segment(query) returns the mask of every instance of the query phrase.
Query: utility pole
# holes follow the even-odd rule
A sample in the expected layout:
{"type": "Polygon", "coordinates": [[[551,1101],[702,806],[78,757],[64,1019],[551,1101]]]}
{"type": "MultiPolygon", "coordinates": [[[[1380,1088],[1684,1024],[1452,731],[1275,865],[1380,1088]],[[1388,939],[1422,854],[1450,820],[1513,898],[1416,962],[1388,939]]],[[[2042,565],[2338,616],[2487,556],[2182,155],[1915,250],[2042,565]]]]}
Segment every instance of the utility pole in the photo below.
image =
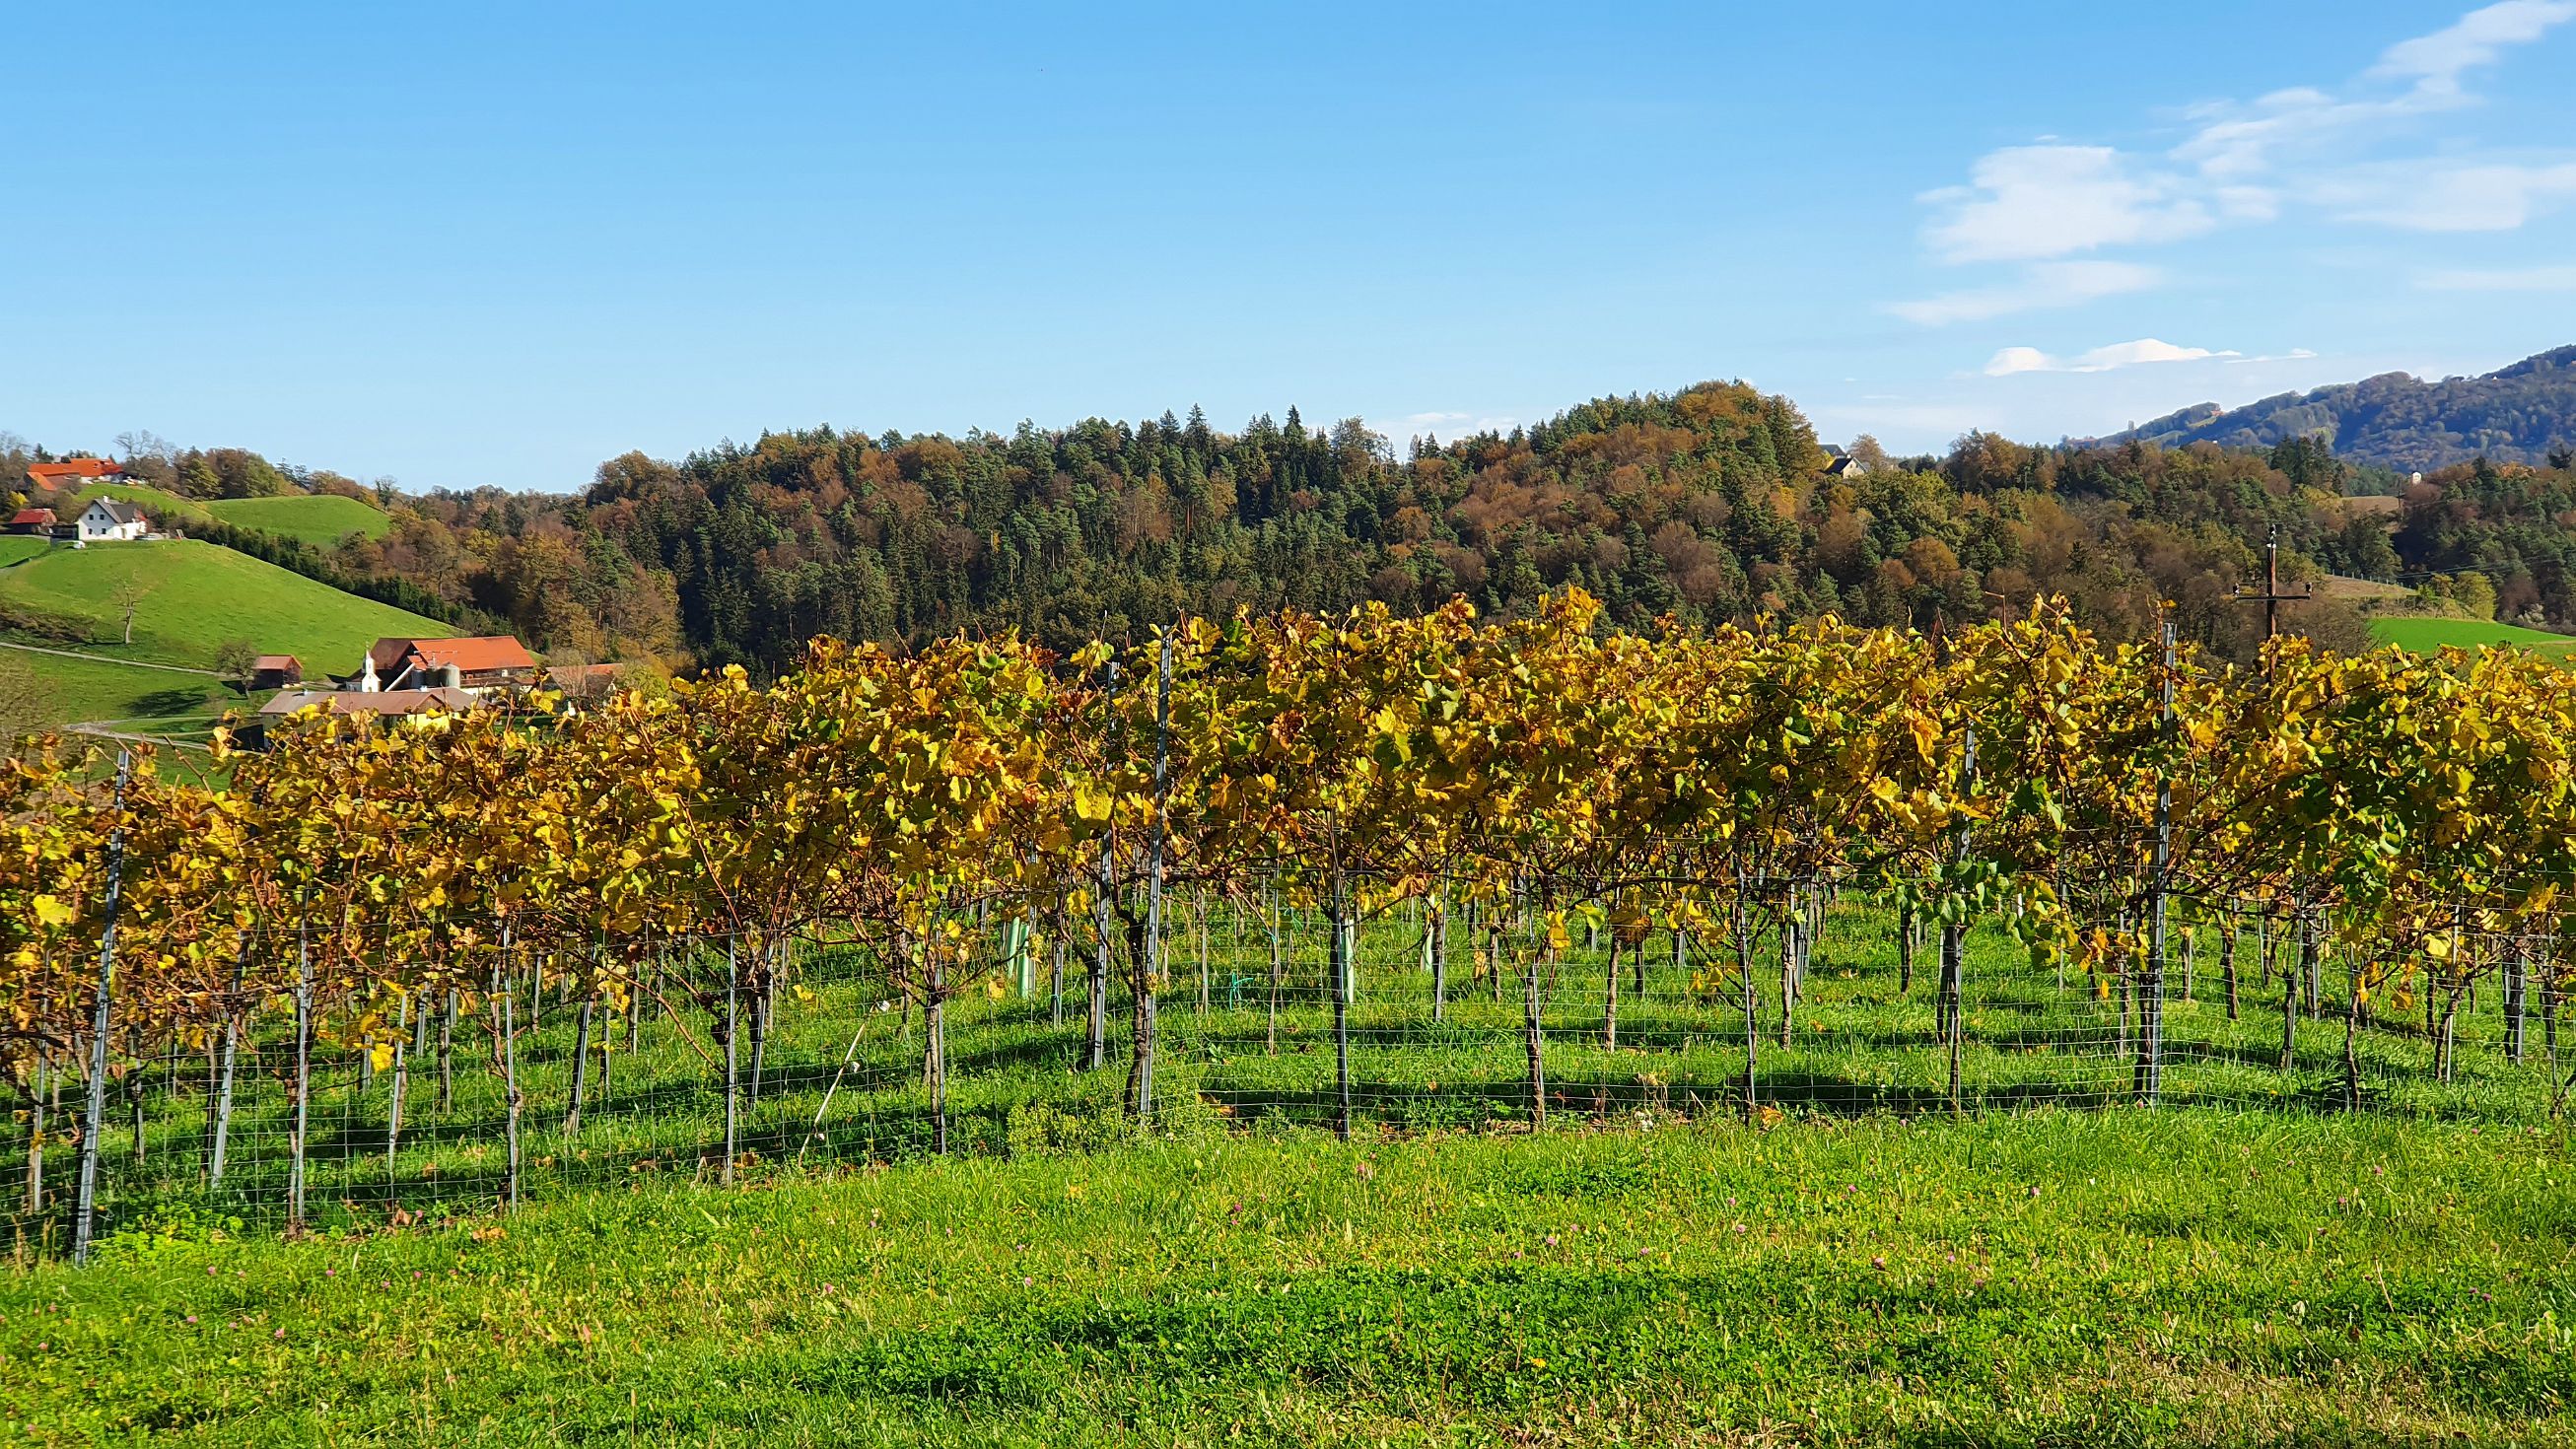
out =
{"type": "Polygon", "coordinates": [[[2303,585],[2298,593],[2283,593],[2280,587],[2277,573],[2278,551],[2278,525],[2273,525],[2269,531],[2265,548],[2265,583],[2261,593],[2249,592],[2239,585],[2236,602],[2245,603],[2261,602],[2264,608],[2264,632],[2263,663],[2266,682],[2270,682],[2274,674],[2273,642],[2277,636],[2279,607],[2282,603],[2308,601],[2314,598],[2314,585],[2303,585]]]}

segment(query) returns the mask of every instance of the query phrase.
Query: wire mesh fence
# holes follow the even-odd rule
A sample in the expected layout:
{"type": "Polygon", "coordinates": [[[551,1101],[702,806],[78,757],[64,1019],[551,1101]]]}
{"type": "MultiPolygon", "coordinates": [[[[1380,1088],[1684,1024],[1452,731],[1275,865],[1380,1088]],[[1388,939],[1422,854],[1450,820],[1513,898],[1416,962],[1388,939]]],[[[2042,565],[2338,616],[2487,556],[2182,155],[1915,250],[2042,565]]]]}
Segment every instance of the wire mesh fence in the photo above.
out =
{"type": "Polygon", "coordinates": [[[1358,922],[1338,959],[1329,916],[1278,896],[1170,893],[1150,1001],[1139,1002],[1129,961],[1082,916],[991,915],[972,924],[985,968],[929,992],[866,947],[799,935],[768,946],[725,934],[589,947],[627,963],[618,974],[582,970],[580,949],[524,952],[481,984],[378,1002],[370,1034],[318,1015],[300,1042],[291,1002],[259,1002],[221,1028],[112,1066],[95,1129],[83,1122],[85,1050],[53,1053],[35,1077],[7,1160],[17,1249],[50,1253],[68,1240],[74,1153],[94,1129],[102,1231],[202,1213],[268,1229],[468,1213],[562,1192],[865,1168],[942,1151],[1021,1155],[1105,1146],[1145,1123],[1347,1132],[1500,1131],[1676,1118],[2094,1108],[2140,1100],[2152,1058],[2156,1101],[2255,1110],[2364,1110],[2527,1124],[2553,1115],[2567,1087],[2560,1037],[2565,978],[2549,940],[2463,941],[2456,949],[2503,965],[2356,1000],[2354,963],[2339,960],[2310,915],[2234,902],[2178,901],[2162,981],[2037,958],[1997,919],[1963,929],[1955,956],[1940,950],[1939,930],[1873,896],[1818,889],[1706,933],[1586,918],[1556,940],[1528,909],[1408,901],[1358,922]]]}

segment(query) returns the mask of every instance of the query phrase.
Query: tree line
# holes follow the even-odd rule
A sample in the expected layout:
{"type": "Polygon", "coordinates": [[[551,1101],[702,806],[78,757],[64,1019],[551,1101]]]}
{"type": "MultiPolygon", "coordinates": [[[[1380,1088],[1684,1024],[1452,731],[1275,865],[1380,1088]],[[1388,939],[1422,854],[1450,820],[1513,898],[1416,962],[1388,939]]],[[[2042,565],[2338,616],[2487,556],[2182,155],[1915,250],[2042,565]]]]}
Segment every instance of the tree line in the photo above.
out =
{"type": "MultiPolygon", "coordinates": [[[[743,664],[765,677],[790,667],[816,634],[916,646],[947,633],[1013,631],[1064,650],[1089,637],[1123,638],[1185,614],[1380,603],[1415,613],[1460,594],[1491,613],[1526,611],[1550,588],[1579,587],[1601,599],[1611,625],[1642,629],[1667,616],[1696,627],[1833,616],[1873,626],[2002,618],[2048,595],[2112,639],[2144,639],[2169,599],[2184,639],[2239,662],[2254,657],[2261,616],[2233,602],[2240,587],[2261,582],[2264,543],[2277,537],[2287,582],[2333,573],[2408,586],[2543,627],[2576,628],[2569,533],[2576,469],[2475,460],[2404,485],[2351,468],[2322,440],[2301,435],[2261,449],[2150,444],[2032,446],[1976,431],[1939,456],[1894,458],[1865,437],[1839,462],[1790,401],[1729,382],[1673,392],[1600,398],[1523,429],[1395,444],[1354,420],[1310,428],[1295,409],[1222,432],[1201,415],[951,436],[810,429],[724,444],[672,463],[633,452],[603,464],[580,494],[384,490],[395,524],[383,538],[344,540],[327,561],[350,578],[401,580],[409,606],[445,619],[494,619],[566,659],[655,659],[677,668],[743,664]]],[[[2348,652],[2368,643],[2355,608],[2329,599],[2287,610],[2286,627],[2348,652]]]]}

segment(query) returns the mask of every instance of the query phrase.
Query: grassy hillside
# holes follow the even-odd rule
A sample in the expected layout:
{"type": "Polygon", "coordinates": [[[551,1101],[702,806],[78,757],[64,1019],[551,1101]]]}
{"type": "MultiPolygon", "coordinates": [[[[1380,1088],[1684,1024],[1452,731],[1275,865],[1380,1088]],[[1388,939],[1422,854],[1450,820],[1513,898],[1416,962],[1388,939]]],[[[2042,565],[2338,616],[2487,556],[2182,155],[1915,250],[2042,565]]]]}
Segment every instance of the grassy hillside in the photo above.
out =
{"type": "MultiPolygon", "coordinates": [[[[33,718],[12,719],[12,726],[41,730],[84,724],[184,745],[206,743],[227,711],[255,709],[265,696],[244,697],[214,678],[139,666],[0,649],[0,670],[33,681],[40,710],[33,718]]],[[[164,768],[201,779],[200,771],[222,769],[194,750],[176,749],[164,752],[164,768]]]]}
{"type": "Polygon", "coordinates": [[[2576,638],[2507,624],[2472,619],[2400,616],[2374,618],[2371,623],[2374,639],[2420,653],[2433,653],[2444,647],[2521,647],[2551,658],[2565,658],[2576,651],[2576,638]]]}
{"type": "Polygon", "coordinates": [[[209,500],[202,505],[206,512],[230,524],[323,547],[332,546],[352,532],[371,538],[380,537],[390,528],[390,519],[380,510],[354,498],[328,494],[298,494],[264,498],[209,500]]]}
{"type": "Polygon", "coordinates": [[[294,494],[260,498],[191,500],[147,486],[126,484],[96,484],[81,490],[73,512],[96,496],[109,496],[140,506],[157,524],[172,523],[184,528],[189,521],[212,518],[239,527],[326,548],[352,532],[378,538],[390,528],[390,519],[380,510],[355,498],[324,494],[294,494]]]}
{"type": "Polygon", "coordinates": [[[352,667],[367,644],[384,635],[444,636],[454,631],[434,621],[329,588],[293,573],[199,540],[94,545],[86,549],[59,549],[0,571],[0,622],[13,637],[117,657],[210,668],[226,640],[245,640],[262,652],[295,653],[310,672],[352,667]],[[142,589],[131,646],[123,644],[118,591],[130,583],[142,589]]]}
{"type": "Polygon", "coordinates": [[[111,722],[136,732],[181,731],[210,725],[223,709],[240,703],[240,696],[214,678],[107,662],[7,650],[6,662],[31,673],[58,707],[56,723],[79,721],[111,722]]]}
{"type": "Polygon", "coordinates": [[[0,535],[0,569],[33,558],[38,557],[50,551],[52,545],[50,539],[21,535],[0,535]]]}
{"type": "Polygon", "coordinates": [[[102,496],[112,497],[139,507],[150,517],[155,527],[211,516],[201,504],[145,485],[101,483],[84,487],[69,508],[57,508],[58,515],[67,522],[75,518],[91,499],[102,496]]]}

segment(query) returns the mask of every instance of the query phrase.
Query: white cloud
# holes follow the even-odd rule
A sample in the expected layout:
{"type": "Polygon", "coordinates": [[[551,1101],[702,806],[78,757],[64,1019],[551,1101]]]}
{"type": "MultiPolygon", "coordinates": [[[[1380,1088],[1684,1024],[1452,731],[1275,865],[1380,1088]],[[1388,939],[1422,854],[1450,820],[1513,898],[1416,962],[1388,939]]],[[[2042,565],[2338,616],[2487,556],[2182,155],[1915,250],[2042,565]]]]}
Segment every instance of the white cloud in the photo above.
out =
{"type": "Polygon", "coordinates": [[[2195,166],[2203,177],[2217,184],[2239,183],[2271,170],[2274,149],[2316,141],[2416,107],[2405,100],[2339,101],[2321,90],[2301,87],[2273,92],[2248,105],[2226,104],[2203,109],[2204,124],[2170,153],[2173,159],[2195,166]]]}
{"type": "Polygon", "coordinates": [[[2073,358],[2058,358],[2028,346],[2007,347],[1997,352],[1983,370],[1988,377],[1999,377],[2038,372],[2063,373],[2099,373],[2136,365],[2238,358],[2241,353],[2179,346],[2150,338],[2094,348],[2073,358]]]}
{"type": "Polygon", "coordinates": [[[2416,231],[2453,233],[2515,230],[2552,204],[2576,198],[2576,161],[2534,165],[2517,163],[2436,161],[2392,163],[2353,167],[2314,178],[2301,187],[2305,195],[2341,219],[2416,231]]]}
{"type": "Polygon", "coordinates": [[[2469,269],[2438,271],[2419,277],[2418,286],[2428,290],[2494,292],[2535,292],[2576,291],[2576,264],[2539,266],[2517,269],[2469,269]]]}
{"type": "Polygon", "coordinates": [[[2110,147],[2046,144],[2001,149],[1982,157],[1972,170],[1971,185],[1929,192],[1921,199],[1948,210],[1925,230],[1936,254],[1945,262],[2016,261],[2052,258],[2111,245],[2172,241],[2204,233],[2217,224],[2202,201],[2177,195],[2174,178],[2136,174],[2120,153],[2110,147]]]}
{"type": "MultiPolygon", "coordinates": [[[[1991,152],[1975,161],[1967,184],[1925,192],[1917,199],[1932,210],[1922,235],[1929,255],[1940,264],[2044,263],[2110,248],[2155,246],[2201,236],[2225,226],[2271,223],[2293,206],[2349,223],[2427,232],[2503,231],[2518,228],[2556,204],[2576,198],[2576,156],[2563,149],[2509,156],[2455,146],[2439,157],[2362,160],[2377,136],[2471,104],[2465,77],[2576,18],[2576,0],[2503,0],[2463,14],[2454,24],[2389,46],[2371,69],[2338,89],[2291,85],[2246,101],[2210,101],[2188,109],[2189,133],[2160,158],[2051,139],[1991,152]]],[[[1890,312],[1927,325],[1978,320],[2143,288],[2154,280],[2139,268],[2115,283],[2050,275],[2030,265],[2018,280],[1893,305],[1890,312]]]]}
{"type": "Polygon", "coordinates": [[[2576,18],[2576,0],[2503,0],[2467,14],[2448,28],[2389,47],[2372,75],[2413,79],[2418,93],[2430,96],[2456,95],[2463,71],[2496,61],[2506,46],[2532,42],[2557,25],[2576,18]]]}
{"type": "Polygon", "coordinates": [[[2030,311],[2071,306],[2105,297],[2146,290],[2161,281],[2159,269],[2136,263],[2108,261],[2047,262],[2026,266],[2017,280],[1993,286],[1956,291],[1918,300],[1888,304],[1886,311],[1926,327],[1985,320],[2030,311]]]}
{"type": "Polygon", "coordinates": [[[2249,104],[2223,103],[2199,108],[2200,129],[2171,153],[2175,159],[2194,164],[2213,182],[2242,178],[2270,170],[2276,149],[2305,145],[2312,150],[2342,134],[2471,103],[2461,82],[2465,71],[2501,60],[2505,47],[2538,41],[2550,29],[2576,16],[2576,0],[2506,0],[2469,13],[2445,29],[2392,45],[2362,80],[2401,80],[2413,83],[2398,93],[2344,99],[2312,86],[2277,89],[2249,104]]]}

